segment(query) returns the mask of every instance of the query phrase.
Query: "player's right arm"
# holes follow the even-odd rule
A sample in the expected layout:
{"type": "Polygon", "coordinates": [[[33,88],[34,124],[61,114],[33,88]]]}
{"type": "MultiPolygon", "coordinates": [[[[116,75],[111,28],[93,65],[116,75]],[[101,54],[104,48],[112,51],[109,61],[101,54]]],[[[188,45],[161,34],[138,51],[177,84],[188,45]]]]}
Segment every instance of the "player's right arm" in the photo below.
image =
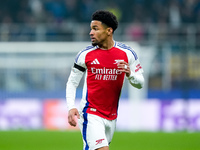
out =
{"type": "Polygon", "coordinates": [[[69,110],[73,108],[75,108],[75,102],[76,90],[84,73],[84,72],[81,71],[74,67],[72,69],[66,85],[66,98],[68,111],[69,110]]]}
{"type": "Polygon", "coordinates": [[[79,114],[77,108],[75,106],[75,102],[76,90],[84,73],[84,68],[82,68],[76,64],[74,64],[74,66],[71,71],[70,75],[68,79],[68,81],[66,85],[66,97],[68,112],[68,121],[70,125],[75,126],[76,126],[75,116],[77,116],[79,119],[79,114]]]}
{"type": "Polygon", "coordinates": [[[88,52],[92,50],[93,50],[93,46],[88,46],[77,54],[74,65],[72,69],[66,85],[66,95],[67,107],[69,112],[68,113],[68,121],[70,125],[75,126],[76,126],[75,116],[77,116],[79,119],[79,114],[77,108],[75,106],[75,102],[76,90],[84,73],[86,70],[85,58],[87,53],[88,52]]]}

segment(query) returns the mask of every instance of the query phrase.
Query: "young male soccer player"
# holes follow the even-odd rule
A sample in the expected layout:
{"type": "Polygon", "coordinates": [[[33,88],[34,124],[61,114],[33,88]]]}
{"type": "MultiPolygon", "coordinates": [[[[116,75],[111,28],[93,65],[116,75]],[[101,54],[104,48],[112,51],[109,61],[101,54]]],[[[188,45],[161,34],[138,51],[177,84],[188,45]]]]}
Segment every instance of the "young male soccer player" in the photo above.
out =
{"type": "Polygon", "coordinates": [[[90,23],[91,30],[89,34],[91,39],[92,45],[87,47],[78,53],[75,59],[75,62],[68,80],[66,88],[66,97],[68,109],[68,121],[71,126],[77,126],[76,117],[78,118],[79,127],[82,134],[84,146],[83,150],[109,150],[109,145],[112,139],[116,124],[118,103],[125,76],[127,77],[131,85],[139,89],[143,87],[144,80],[143,75],[143,70],[136,54],[130,47],[124,44],[117,42],[113,39],[113,34],[118,25],[117,19],[111,12],[100,10],[93,13],[91,24],[90,23]],[[84,84],[82,98],[79,111],[77,109],[74,104],[76,89],[84,73],[85,71],[85,82],[84,84]]]}

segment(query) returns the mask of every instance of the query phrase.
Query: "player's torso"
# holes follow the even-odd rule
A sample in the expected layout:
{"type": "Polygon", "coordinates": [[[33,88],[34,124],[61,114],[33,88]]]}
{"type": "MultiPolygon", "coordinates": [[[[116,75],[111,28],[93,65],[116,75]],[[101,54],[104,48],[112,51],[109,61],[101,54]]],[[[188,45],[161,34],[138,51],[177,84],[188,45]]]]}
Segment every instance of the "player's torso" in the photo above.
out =
{"type": "Polygon", "coordinates": [[[87,94],[88,108],[87,112],[99,115],[105,115],[102,117],[108,117],[106,118],[112,119],[116,118],[117,114],[116,115],[118,104],[118,102],[120,94],[124,79],[125,74],[119,71],[117,65],[119,61],[124,61],[128,62],[127,54],[123,51],[115,47],[112,48],[108,50],[96,49],[92,51],[89,52],[85,57],[85,62],[87,69],[86,81],[87,87],[87,94]]]}

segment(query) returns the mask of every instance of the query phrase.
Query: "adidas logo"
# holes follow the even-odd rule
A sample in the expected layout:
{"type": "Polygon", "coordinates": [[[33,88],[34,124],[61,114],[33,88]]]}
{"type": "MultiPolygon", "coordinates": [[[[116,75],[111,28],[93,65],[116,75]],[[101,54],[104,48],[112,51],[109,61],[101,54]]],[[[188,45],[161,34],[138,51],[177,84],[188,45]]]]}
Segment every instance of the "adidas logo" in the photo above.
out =
{"type": "Polygon", "coordinates": [[[100,64],[98,60],[96,59],[94,60],[93,60],[91,64],[100,64]]]}

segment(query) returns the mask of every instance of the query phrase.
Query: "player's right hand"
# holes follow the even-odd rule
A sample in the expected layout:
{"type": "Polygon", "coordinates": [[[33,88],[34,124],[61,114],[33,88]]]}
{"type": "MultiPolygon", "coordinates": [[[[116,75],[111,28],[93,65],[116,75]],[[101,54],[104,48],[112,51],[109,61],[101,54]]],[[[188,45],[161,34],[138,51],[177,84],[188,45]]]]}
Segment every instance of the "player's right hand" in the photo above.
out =
{"type": "Polygon", "coordinates": [[[68,115],[68,122],[70,125],[75,127],[77,125],[76,118],[76,116],[79,120],[80,118],[80,116],[78,110],[76,108],[72,108],[74,109],[69,110],[68,115]]]}

